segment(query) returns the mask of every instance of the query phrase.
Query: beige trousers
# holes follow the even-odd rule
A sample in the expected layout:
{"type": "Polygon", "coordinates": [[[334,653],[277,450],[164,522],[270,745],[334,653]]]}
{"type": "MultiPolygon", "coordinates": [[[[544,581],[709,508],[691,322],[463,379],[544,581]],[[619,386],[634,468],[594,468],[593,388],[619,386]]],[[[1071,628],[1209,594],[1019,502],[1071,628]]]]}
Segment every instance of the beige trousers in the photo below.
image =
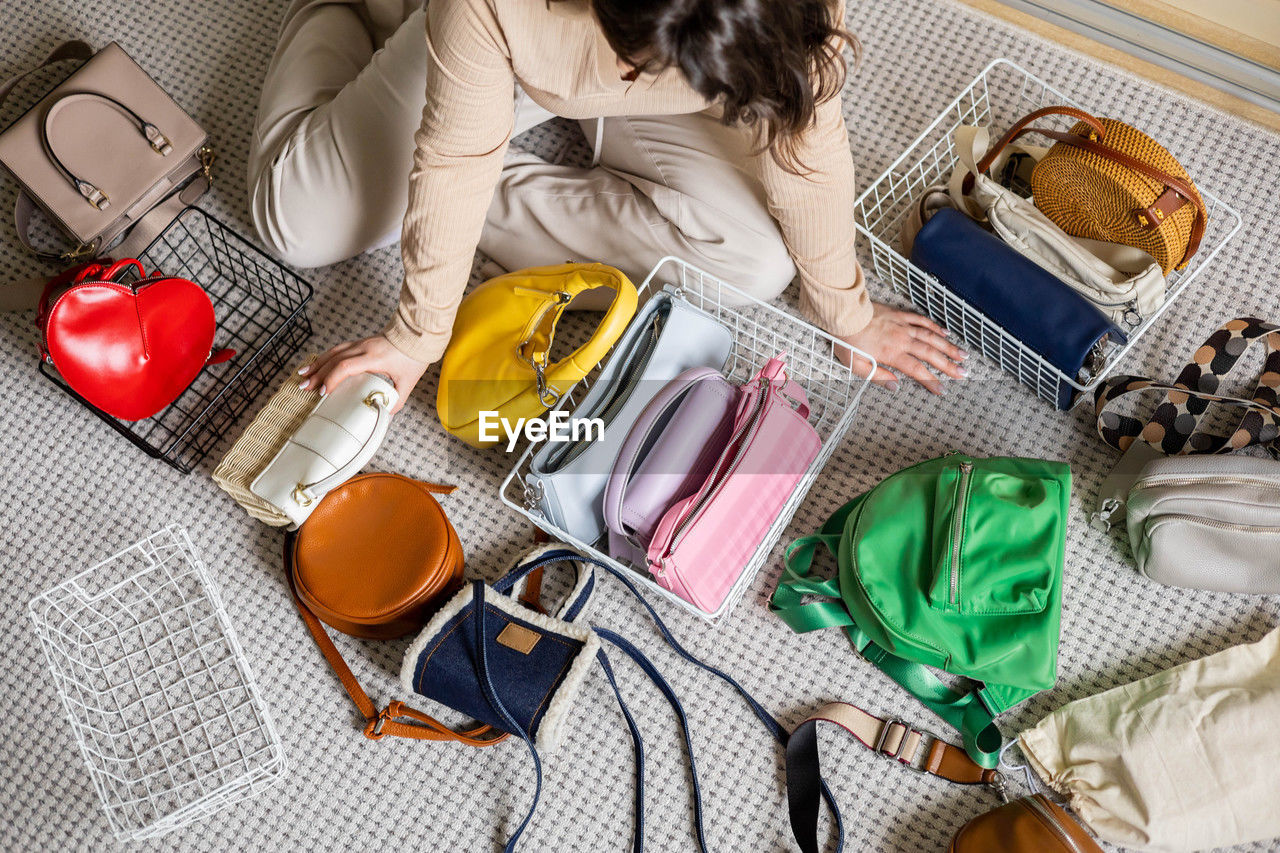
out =
{"type": "MultiPolygon", "coordinates": [[[[303,268],[330,264],[397,241],[406,208],[414,139],[425,101],[425,12],[409,7],[398,26],[386,20],[385,0],[295,0],[286,16],[278,47],[266,76],[250,148],[248,178],[252,219],[263,242],[289,263],[303,268]]],[[[743,169],[749,152],[745,136],[702,114],[612,117],[604,120],[596,167],[580,168],[553,164],[523,152],[511,151],[495,191],[478,248],[507,270],[571,260],[609,262],[639,281],[662,256],[673,254],[763,299],[772,299],[793,279],[796,270],[776,225],[767,210],[762,186],[743,169]]],[[[520,91],[513,92],[516,135],[552,116],[520,91]]],[[[595,119],[582,122],[588,140],[597,139],[595,119]]]]}

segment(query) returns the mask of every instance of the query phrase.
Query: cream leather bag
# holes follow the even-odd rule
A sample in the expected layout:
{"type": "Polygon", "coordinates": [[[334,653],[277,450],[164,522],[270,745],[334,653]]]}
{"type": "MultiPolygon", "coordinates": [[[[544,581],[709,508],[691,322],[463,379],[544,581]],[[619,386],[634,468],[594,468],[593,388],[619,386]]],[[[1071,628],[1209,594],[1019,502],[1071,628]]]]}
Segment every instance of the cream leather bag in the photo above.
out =
{"type": "Polygon", "coordinates": [[[300,390],[293,379],[288,380],[259,413],[214,472],[214,480],[252,516],[270,525],[296,527],[302,524],[325,495],[355,475],[372,459],[385,437],[398,396],[393,384],[376,374],[362,374],[345,380],[336,390],[321,399],[317,392],[300,390]]]}
{"type": "MultiPolygon", "coordinates": [[[[961,126],[955,131],[954,142],[959,162],[949,181],[948,190],[955,205],[976,220],[989,223],[992,230],[1017,251],[1055,275],[1092,302],[1115,323],[1133,325],[1136,320],[1152,315],[1164,301],[1166,283],[1160,266],[1146,253],[1131,247],[1070,236],[1039,210],[1031,199],[1020,196],[989,175],[977,173],[977,164],[991,144],[987,127],[961,126]]],[[[1022,145],[1016,154],[1032,164],[1047,150],[1022,145]]],[[[998,160],[991,169],[998,171],[1003,161],[998,160]]]]}
{"type": "Polygon", "coordinates": [[[0,161],[21,184],[15,208],[15,222],[22,245],[42,259],[64,263],[101,254],[121,233],[135,229],[115,254],[119,257],[135,257],[185,208],[210,187],[212,155],[204,130],[115,42],[95,54],[85,42],[71,41],[60,46],[35,68],[0,84],[0,104],[31,71],[62,61],[84,60],[84,64],[0,134],[0,161]],[[38,208],[66,235],[71,245],[63,250],[37,250],[31,240],[32,218],[38,208]]]}
{"type": "Polygon", "coordinates": [[[1144,465],[1125,496],[1114,498],[1099,515],[1100,527],[1126,515],[1127,531],[1137,569],[1144,575],[1165,585],[1240,593],[1280,594],[1280,461],[1236,455],[1191,455],[1156,458],[1144,465]]]}

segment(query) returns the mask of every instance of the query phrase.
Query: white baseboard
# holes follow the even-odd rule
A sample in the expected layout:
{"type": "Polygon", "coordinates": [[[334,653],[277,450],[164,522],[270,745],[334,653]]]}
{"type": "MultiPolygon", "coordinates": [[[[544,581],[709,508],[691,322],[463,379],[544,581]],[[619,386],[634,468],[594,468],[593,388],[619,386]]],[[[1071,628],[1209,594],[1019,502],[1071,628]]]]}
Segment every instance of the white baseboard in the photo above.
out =
{"type": "Polygon", "coordinates": [[[1113,7],[1097,0],[998,0],[1004,5],[1126,52],[1139,58],[1219,89],[1256,105],[1280,113],[1280,72],[1254,61],[1137,15],[1113,7]]]}

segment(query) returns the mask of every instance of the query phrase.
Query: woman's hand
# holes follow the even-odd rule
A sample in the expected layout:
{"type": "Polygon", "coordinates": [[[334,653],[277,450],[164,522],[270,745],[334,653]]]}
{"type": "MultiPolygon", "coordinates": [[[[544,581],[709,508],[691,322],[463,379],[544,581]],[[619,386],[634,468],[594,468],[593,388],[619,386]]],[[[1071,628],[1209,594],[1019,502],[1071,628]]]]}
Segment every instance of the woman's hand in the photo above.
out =
{"type": "Polygon", "coordinates": [[[384,337],[380,335],[337,345],[319,356],[315,362],[298,372],[307,378],[299,384],[302,389],[318,388],[323,395],[333,391],[347,378],[360,373],[378,373],[388,377],[397,391],[399,399],[392,411],[393,415],[403,407],[410,393],[422,376],[428,365],[403,354],[384,337]]]}
{"type": "MultiPolygon", "coordinates": [[[[944,329],[924,316],[873,302],[874,312],[873,319],[863,330],[841,339],[874,357],[879,366],[871,379],[894,390],[898,388],[898,378],[888,367],[912,378],[935,394],[943,394],[943,385],[940,379],[929,371],[929,367],[958,380],[967,376],[967,370],[959,364],[969,355],[950,342],[944,329]]],[[[842,350],[842,359],[857,373],[866,377],[871,365],[868,361],[842,350]]]]}

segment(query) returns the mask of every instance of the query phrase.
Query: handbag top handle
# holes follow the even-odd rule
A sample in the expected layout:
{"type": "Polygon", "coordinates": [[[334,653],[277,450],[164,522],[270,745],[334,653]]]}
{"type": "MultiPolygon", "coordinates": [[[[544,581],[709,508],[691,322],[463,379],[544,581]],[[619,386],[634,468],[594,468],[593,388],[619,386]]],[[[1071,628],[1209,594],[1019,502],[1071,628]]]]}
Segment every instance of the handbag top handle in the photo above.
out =
{"type": "Polygon", "coordinates": [[[91,204],[101,210],[110,206],[110,200],[106,193],[87,180],[73,173],[55,151],[50,135],[50,127],[57,115],[68,107],[77,103],[100,102],[120,113],[134,124],[156,154],[166,157],[172,153],[172,143],[156,126],[116,99],[104,94],[92,93],[75,93],[62,96],[50,106],[41,125],[41,135],[42,143],[53,165],[77,190],[91,204]]]}

